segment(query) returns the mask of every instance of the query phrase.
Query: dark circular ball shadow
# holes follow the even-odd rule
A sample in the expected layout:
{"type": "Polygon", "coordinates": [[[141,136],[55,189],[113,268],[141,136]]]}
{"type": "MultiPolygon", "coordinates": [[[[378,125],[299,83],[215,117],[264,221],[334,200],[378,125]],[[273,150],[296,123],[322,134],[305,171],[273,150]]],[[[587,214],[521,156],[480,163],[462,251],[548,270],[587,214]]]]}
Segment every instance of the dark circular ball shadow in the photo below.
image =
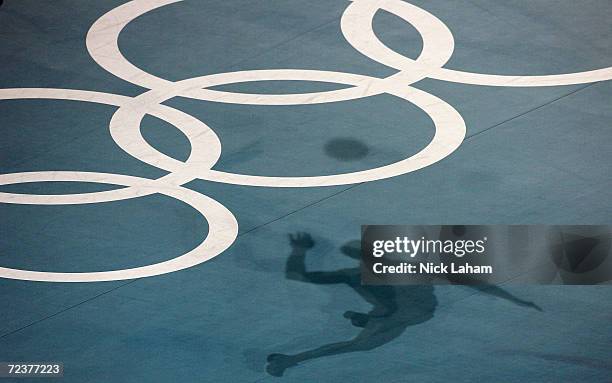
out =
{"type": "Polygon", "coordinates": [[[352,161],[361,159],[367,156],[369,152],[369,149],[367,145],[361,141],[350,138],[333,138],[326,143],[324,147],[325,154],[338,160],[345,161],[352,161]]]}

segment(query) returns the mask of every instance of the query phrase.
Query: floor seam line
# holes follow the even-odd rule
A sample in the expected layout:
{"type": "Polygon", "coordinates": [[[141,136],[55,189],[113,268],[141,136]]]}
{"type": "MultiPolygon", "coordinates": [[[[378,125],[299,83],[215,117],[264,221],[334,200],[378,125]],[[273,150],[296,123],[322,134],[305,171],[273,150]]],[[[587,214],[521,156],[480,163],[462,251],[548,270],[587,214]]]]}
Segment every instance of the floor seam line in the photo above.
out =
{"type": "Polygon", "coordinates": [[[4,334],[0,335],[0,339],[2,339],[16,333],[54,317],[70,310],[88,302],[96,299],[102,296],[107,294],[140,280],[141,279],[134,279],[115,287],[111,289],[98,294],[92,297],[70,306],[52,314],[21,327],[4,334]]]}
{"type": "Polygon", "coordinates": [[[480,131],[468,136],[464,140],[464,142],[479,135],[487,132],[500,126],[538,110],[577,93],[589,87],[600,83],[598,82],[594,82],[586,85],[573,90],[570,92],[555,98],[540,105],[532,108],[524,112],[518,114],[512,117],[500,122],[493,125],[480,131]]]}
{"type": "Polygon", "coordinates": [[[294,36],[276,44],[260,52],[248,57],[239,60],[233,64],[228,65],[228,69],[232,69],[251,60],[262,56],[273,51],[278,48],[303,36],[327,25],[331,23],[340,19],[341,15],[313,27],[305,31],[301,32],[294,36]]]}

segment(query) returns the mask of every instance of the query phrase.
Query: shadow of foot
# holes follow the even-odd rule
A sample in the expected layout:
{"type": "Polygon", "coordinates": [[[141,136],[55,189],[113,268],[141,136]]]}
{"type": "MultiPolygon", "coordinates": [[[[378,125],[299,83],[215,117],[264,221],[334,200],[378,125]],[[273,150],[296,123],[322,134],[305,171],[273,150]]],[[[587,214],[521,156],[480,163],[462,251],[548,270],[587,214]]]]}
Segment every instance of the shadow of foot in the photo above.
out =
{"type": "Polygon", "coordinates": [[[352,311],[347,311],[342,315],[346,318],[350,320],[353,326],[362,328],[365,327],[371,317],[368,314],[360,313],[352,311]]]}
{"type": "Polygon", "coordinates": [[[277,377],[281,377],[286,369],[297,364],[292,360],[291,356],[283,354],[276,353],[274,354],[270,354],[267,358],[268,363],[266,367],[266,372],[271,375],[277,377]]]}

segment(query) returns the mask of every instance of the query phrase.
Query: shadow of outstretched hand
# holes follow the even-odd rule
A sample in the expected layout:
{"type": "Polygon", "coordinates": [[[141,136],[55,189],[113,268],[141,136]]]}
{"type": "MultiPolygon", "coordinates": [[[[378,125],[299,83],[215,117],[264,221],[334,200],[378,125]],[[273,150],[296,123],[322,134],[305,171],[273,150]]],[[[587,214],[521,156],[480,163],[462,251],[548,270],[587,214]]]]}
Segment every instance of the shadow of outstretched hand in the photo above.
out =
{"type": "Polygon", "coordinates": [[[310,234],[302,232],[299,232],[295,234],[289,234],[289,238],[291,247],[295,250],[296,249],[301,249],[305,250],[310,249],[314,247],[315,243],[310,234]]]}

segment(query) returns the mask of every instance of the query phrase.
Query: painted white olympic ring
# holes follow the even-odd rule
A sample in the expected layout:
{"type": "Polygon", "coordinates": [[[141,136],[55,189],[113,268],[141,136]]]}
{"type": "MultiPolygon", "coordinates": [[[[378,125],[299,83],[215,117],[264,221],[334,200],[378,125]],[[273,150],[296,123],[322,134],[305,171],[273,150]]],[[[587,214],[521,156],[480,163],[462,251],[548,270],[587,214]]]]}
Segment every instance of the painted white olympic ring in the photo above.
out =
{"type": "MultiPolygon", "coordinates": [[[[288,105],[313,104],[343,101],[366,97],[387,92],[384,88],[376,85],[397,83],[401,81],[405,86],[424,78],[434,69],[445,64],[451,56],[454,44],[452,34],[444,24],[432,15],[414,6],[416,16],[408,15],[406,20],[415,24],[424,41],[422,52],[415,62],[422,64],[417,71],[417,66],[412,66],[411,71],[397,74],[384,83],[378,78],[338,72],[289,69],[283,70],[266,70],[235,72],[207,75],[208,81],[203,80],[199,88],[184,90],[180,96],[203,100],[228,103],[262,105],[288,105]],[[299,94],[252,94],[203,89],[226,84],[259,81],[281,81],[283,80],[306,81],[315,81],[355,85],[350,88],[337,90],[299,94]],[[447,40],[451,43],[440,46],[435,42],[447,40]]],[[[134,0],[110,11],[96,21],[89,30],[86,39],[87,48],[91,57],[104,69],[117,77],[136,85],[151,89],[163,89],[172,86],[173,82],[157,77],[135,66],[126,59],[120,51],[118,44],[119,33],[134,19],[162,6],[178,2],[183,0],[134,0]]],[[[360,16],[345,12],[342,19],[344,29],[357,24],[360,16]]]]}
{"type": "MultiPolygon", "coordinates": [[[[191,153],[185,163],[174,159],[150,147],[149,143],[138,147],[129,143],[131,139],[135,142],[140,138],[144,141],[141,134],[134,138],[134,132],[124,127],[129,125],[132,120],[131,115],[123,115],[125,119],[116,118],[111,125],[111,131],[114,139],[123,142],[125,147],[130,150],[140,158],[149,158],[154,156],[161,168],[170,167],[176,163],[186,166],[202,167],[207,169],[213,166],[219,158],[221,153],[221,144],[217,135],[205,124],[188,114],[161,104],[154,104],[147,109],[147,113],[174,126],[187,137],[191,146],[191,153]]],[[[0,89],[0,100],[9,99],[42,99],[67,100],[97,103],[122,107],[126,110],[137,107],[133,98],[124,96],[101,92],[80,90],[45,88],[16,88],[14,89],[0,89]]],[[[2,197],[1,202],[24,204],[65,204],[107,202],[143,196],[155,193],[150,187],[146,188],[137,185],[124,188],[90,193],[86,193],[86,198],[77,200],[87,202],[74,202],[73,195],[69,194],[61,195],[34,195],[15,193],[0,193],[2,197]]],[[[155,183],[180,185],[195,179],[187,177],[184,172],[179,174],[169,174],[158,179],[155,183]]],[[[22,178],[29,173],[0,174],[0,185],[27,182],[22,178]]],[[[156,161],[147,161],[153,165],[156,161]]]]}
{"type": "MultiPolygon", "coordinates": [[[[436,128],[436,132],[431,142],[422,150],[413,156],[390,165],[363,171],[333,175],[305,177],[271,177],[236,174],[191,166],[178,161],[174,163],[166,162],[154,155],[155,150],[146,143],[139,130],[139,123],[149,107],[157,105],[166,99],[174,97],[189,89],[197,89],[208,80],[207,76],[172,83],[164,87],[162,92],[156,91],[149,91],[135,98],[129,110],[124,113],[124,107],[119,108],[114,117],[119,115],[124,133],[121,137],[114,137],[117,144],[129,154],[146,163],[180,175],[186,175],[188,179],[199,178],[218,182],[254,186],[281,187],[307,187],[349,184],[371,181],[401,175],[427,166],[444,158],[458,148],[464,138],[466,129],[463,119],[457,111],[444,101],[430,94],[412,87],[400,85],[387,85],[387,92],[410,102],[422,109],[431,117],[436,128]],[[126,125],[128,118],[123,116],[129,113],[133,116],[126,125]],[[144,146],[151,150],[143,150],[144,146]],[[132,150],[135,146],[139,151],[132,150]]],[[[111,132],[114,125],[111,121],[111,132]]]]}
{"type": "MultiPolygon", "coordinates": [[[[162,186],[154,181],[132,176],[101,173],[75,172],[31,172],[14,175],[23,182],[38,182],[59,181],[101,183],[148,189],[146,194],[156,193],[163,194],[181,201],[191,206],[207,219],[209,229],[209,233],[205,240],[192,250],[178,257],[159,263],[140,267],[118,270],[95,272],[75,272],[71,273],[32,271],[0,267],[0,277],[21,280],[55,282],[92,282],[121,280],[148,277],[172,272],[191,267],[211,259],[224,251],[234,242],[238,232],[238,225],[232,213],[218,202],[208,197],[184,187],[168,185],[162,186]]],[[[87,193],[71,195],[72,203],[89,203],[87,193]]],[[[3,198],[4,193],[0,193],[0,202],[19,203],[12,199],[3,198]]],[[[14,183],[2,179],[2,184],[14,183]]],[[[63,204],[60,202],[52,204],[63,204]]]]}
{"type": "MultiPolygon", "coordinates": [[[[452,37],[444,36],[443,23],[432,15],[411,4],[398,0],[354,0],[344,13],[342,20],[342,30],[349,43],[356,49],[368,57],[380,63],[398,70],[429,70],[429,77],[445,81],[474,85],[515,87],[529,87],[571,85],[608,80],[612,79],[612,67],[588,71],[564,74],[546,75],[525,75],[519,76],[482,74],[442,68],[443,64],[439,65],[425,61],[426,67],[422,69],[423,61],[419,62],[399,54],[386,46],[378,39],[373,30],[372,21],[377,11],[381,9],[391,13],[412,24],[423,36],[424,32],[434,28],[438,31],[430,40],[434,42],[438,49],[447,50],[452,41],[452,37]]],[[[427,43],[423,37],[423,44],[427,43]]]]}

